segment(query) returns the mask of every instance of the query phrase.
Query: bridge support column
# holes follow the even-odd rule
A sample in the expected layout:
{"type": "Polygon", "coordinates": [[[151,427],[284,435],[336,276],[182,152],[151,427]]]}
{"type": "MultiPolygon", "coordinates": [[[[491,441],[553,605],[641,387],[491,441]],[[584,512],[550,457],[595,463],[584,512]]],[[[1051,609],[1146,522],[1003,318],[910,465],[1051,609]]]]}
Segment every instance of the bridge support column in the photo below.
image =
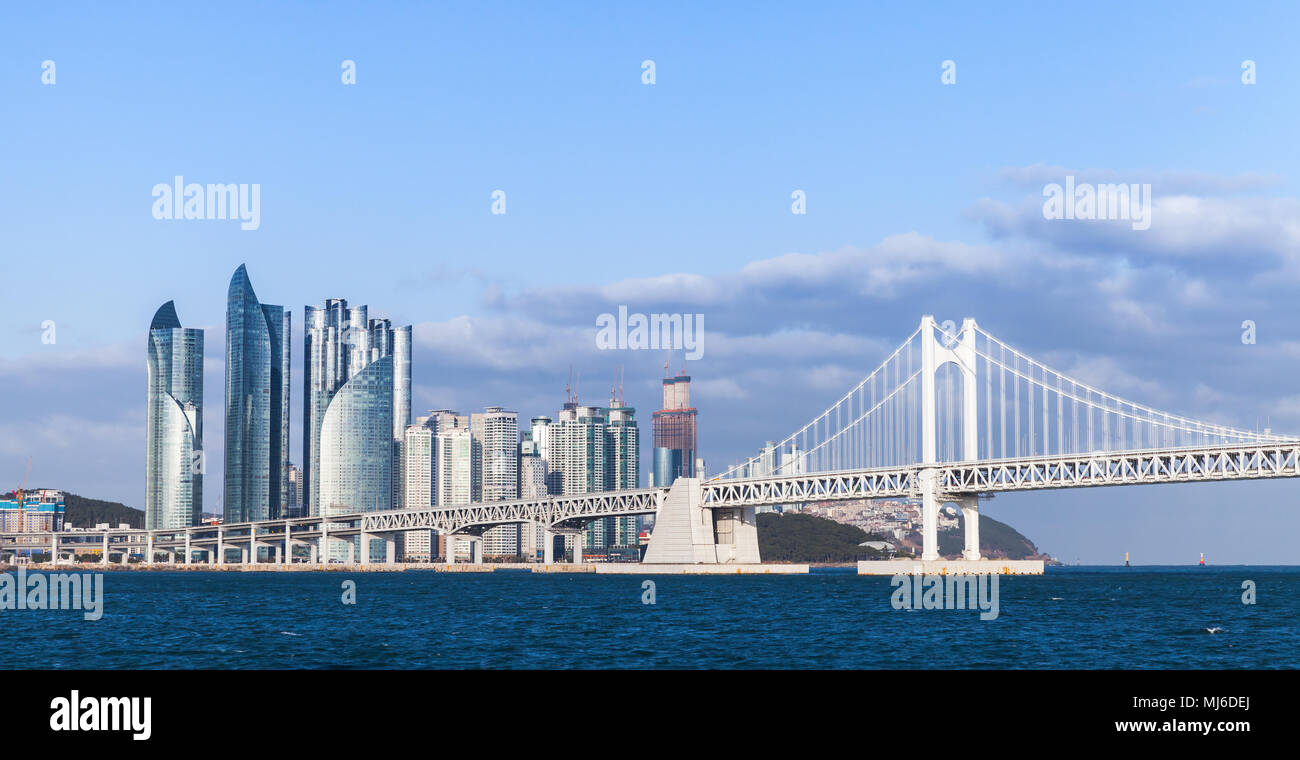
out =
{"type": "Polygon", "coordinates": [[[965,530],[965,550],[963,554],[963,560],[980,560],[979,541],[979,510],[978,495],[965,496],[960,499],[965,530]]]}
{"type": "Polygon", "coordinates": [[[940,504],[937,491],[937,471],[932,468],[927,468],[920,471],[919,480],[922,490],[922,561],[928,561],[939,560],[937,545],[937,523],[940,504]]]}
{"type": "Polygon", "coordinates": [[[368,565],[370,558],[370,542],[372,537],[368,534],[363,532],[359,536],[360,565],[368,565]]]}
{"type": "Polygon", "coordinates": [[[147,533],[145,566],[152,566],[154,561],[154,537],[152,533],[148,534],[147,533]]]}
{"type": "Polygon", "coordinates": [[[573,564],[579,565],[583,564],[583,545],[585,537],[583,533],[578,533],[574,535],[573,564]]]}
{"type": "Polygon", "coordinates": [[[721,563],[756,564],[761,562],[757,539],[756,516],[753,508],[708,509],[703,505],[703,479],[682,477],[675,480],[658,508],[654,530],[642,562],[646,564],[716,564],[721,563]]]}
{"type": "Polygon", "coordinates": [[[223,566],[224,562],[225,547],[223,542],[224,538],[224,533],[219,527],[217,534],[216,555],[216,559],[215,563],[218,567],[223,566]]]}
{"type": "Polygon", "coordinates": [[[51,531],[51,563],[56,566],[59,564],[59,556],[58,552],[59,542],[57,532],[51,531]]]}
{"type": "Polygon", "coordinates": [[[185,535],[185,545],[184,549],[185,553],[184,555],[183,564],[189,565],[191,561],[191,534],[188,530],[185,535]]]}
{"type": "Polygon", "coordinates": [[[318,561],[318,548],[316,544],[309,545],[309,550],[310,554],[309,559],[310,564],[316,564],[318,561]]]}
{"type": "Polygon", "coordinates": [[[285,533],[284,538],[283,555],[285,564],[292,564],[292,552],[291,525],[287,519],[284,526],[285,533]]]}
{"type": "Polygon", "coordinates": [[[357,558],[356,554],[357,544],[348,539],[348,564],[356,564],[357,558]]]}
{"type": "Polygon", "coordinates": [[[482,564],[483,540],[481,536],[477,536],[470,539],[471,560],[473,564],[482,564]]]}
{"type": "Polygon", "coordinates": [[[107,531],[103,534],[101,564],[104,565],[109,565],[109,536],[107,531]]]}
{"type": "Polygon", "coordinates": [[[554,563],[554,542],[556,534],[552,532],[549,528],[542,528],[544,537],[543,550],[543,563],[548,565],[554,563]]]}
{"type": "Polygon", "coordinates": [[[396,561],[396,535],[391,535],[385,538],[385,543],[386,555],[385,560],[386,564],[394,564],[396,561]]]}

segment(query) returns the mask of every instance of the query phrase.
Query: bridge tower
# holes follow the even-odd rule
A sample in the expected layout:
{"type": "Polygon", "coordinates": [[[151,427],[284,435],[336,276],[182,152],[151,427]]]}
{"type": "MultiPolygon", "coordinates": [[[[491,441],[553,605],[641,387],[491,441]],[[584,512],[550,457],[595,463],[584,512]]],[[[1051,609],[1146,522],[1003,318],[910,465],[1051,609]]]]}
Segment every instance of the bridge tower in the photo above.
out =
{"type": "Polygon", "coordinates": [[[937,334],[938,328],[932,315],[924,315],[921,320],[922,388],[922,467],[919,477],[923,510],[923,545],[922,560],[938,560],[937,535],[938,509],[943,500],[958,500],[962,508],[966,534],[964,560],[979,560],[978,523],[978,495],[948,495],[939,493],[937,462],[936,374],[945,364],[952,363],[960,370],[962,381],[962,437],[961,456],[963,461],[978,460],[978,427],[976,339],[976,321],[972,318],[964,319],[961,329],[951,342],[940,340],[937,334]]]}

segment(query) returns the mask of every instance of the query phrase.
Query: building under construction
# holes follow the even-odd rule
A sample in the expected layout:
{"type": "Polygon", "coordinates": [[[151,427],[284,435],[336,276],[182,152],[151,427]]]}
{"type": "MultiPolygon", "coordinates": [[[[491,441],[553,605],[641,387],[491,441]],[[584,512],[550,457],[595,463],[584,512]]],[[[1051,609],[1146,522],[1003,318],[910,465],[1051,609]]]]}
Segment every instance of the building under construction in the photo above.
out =
{"type": "Polygon", "coordinates": [[[683,370],[673,377],[665,377],[663,381],[663,407],[652,415],[654,443],[653,476],[655,486],[669,486],[677,477],[694,477],[698,438],[697,411],[690,403],[690,378],[683,370]]]}
{"type": "Polygon", "coordinates": [[[46,489],[24,491],[20,489],[16,492],[0,496],[0,532],[36,532],[63,531],[65,505],[64,497],[61,491],[46,489]]]}

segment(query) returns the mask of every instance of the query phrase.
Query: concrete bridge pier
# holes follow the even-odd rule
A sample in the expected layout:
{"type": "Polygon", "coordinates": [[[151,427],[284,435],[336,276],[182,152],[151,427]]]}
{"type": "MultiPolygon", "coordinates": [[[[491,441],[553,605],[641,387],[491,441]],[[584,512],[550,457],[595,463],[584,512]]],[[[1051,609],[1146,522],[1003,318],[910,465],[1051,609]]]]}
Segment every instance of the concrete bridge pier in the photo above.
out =
{"type": "Polygon", "coordinates": [[[359,537],[360,564],[364,566],[369,564],[370,556],[370,543],[372,536],[362,531],[359,537]]]}
{"type": "Polygon", "coordinates": [[[474,536],[470,538],[470,544],[471,562],[474,564],[483,564],[483,559],[482,553],[483,549],[483,541],[481,536],[474,536]]]}
{"type": "Polygon", "coordinates": [[[703,503],[703,481],[699,478],[677,478],[659,506],[655,527],[643,560],[644,564],[686,565],[705,564],[761,564],[757,538],[756,516],[754,507],[707,509],[703,503]]]}
{"type": "Polygon", "coordinates": [[[103,536],[102,541],[101,565],[109,565],[109,536],[106,530],[103,536]]]}
{"type": "Polygon", "coordinates": [[[393,533],[384,538],[386,554],[385,561],[388,564],[394,564],[396,561],[396,537],[393,533]]]}
{"type": "Polygon", "coordinates": [[[574,546],[572,554],[572,564],[579,565],[583,564],[583,535],[581,533],[574,535],[574,546]]]}
{"type": "Polygon", "coordinates": [[[191,535],[188,530],[185,535],[185,540],[183,564],[188,565],[191,563],[191,535]]]}
{"type": "Polygon", "coordinates": [[[543,563],[549,565],[554,563],[554,543],[556,534],[548,528],[544,528],[543,557],[543,563]]]}
{"type": "Polygon", "coordinates": [[[979,502],[978,495],[969,495],[958,498],[962,510],[965,532],[965,548],[962,559],[971,561],[980,559],[979,542],[979,502]]]}

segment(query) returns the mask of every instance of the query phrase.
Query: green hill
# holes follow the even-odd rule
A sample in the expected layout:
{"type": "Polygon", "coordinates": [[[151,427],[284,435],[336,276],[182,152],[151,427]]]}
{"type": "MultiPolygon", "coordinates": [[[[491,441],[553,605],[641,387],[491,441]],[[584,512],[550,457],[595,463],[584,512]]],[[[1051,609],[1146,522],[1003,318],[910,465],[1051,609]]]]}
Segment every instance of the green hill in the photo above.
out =
{"type": "Polygon", "coordinates": [[[774,513],[757,514],[758,535],[760,555],[764,562],[844,562],[886,558],[883,554],[857,545],[867,540],[886,540],[871,535],[859,528],[809,514],[795,513],[781,515],[774,513]]]}
{"type": "Polygon", "coordinates": [[[133,528],[144,528],[144,510],[132,508],[121,503],[87,498],[64,491],[65,503],[65,524],[76,527],[91,527],[99,523],[107,523],[114,527],[122,523],[128,524],[133,528]]]}
{"type": "MultiPolygon", "coordinates": [[[[1039,551],[1033,542],[1010,526],[981,513],[979,521],[980,551],[982,556],[1012,559],[1023,559],[1039,556],[1039,551]]],[[[964,528],[964,520],[959,513],[959,524],[958,528],[939,531],[937,535],[940,555],[950,557],[960,557],[965,547],[964,528]]]]}

